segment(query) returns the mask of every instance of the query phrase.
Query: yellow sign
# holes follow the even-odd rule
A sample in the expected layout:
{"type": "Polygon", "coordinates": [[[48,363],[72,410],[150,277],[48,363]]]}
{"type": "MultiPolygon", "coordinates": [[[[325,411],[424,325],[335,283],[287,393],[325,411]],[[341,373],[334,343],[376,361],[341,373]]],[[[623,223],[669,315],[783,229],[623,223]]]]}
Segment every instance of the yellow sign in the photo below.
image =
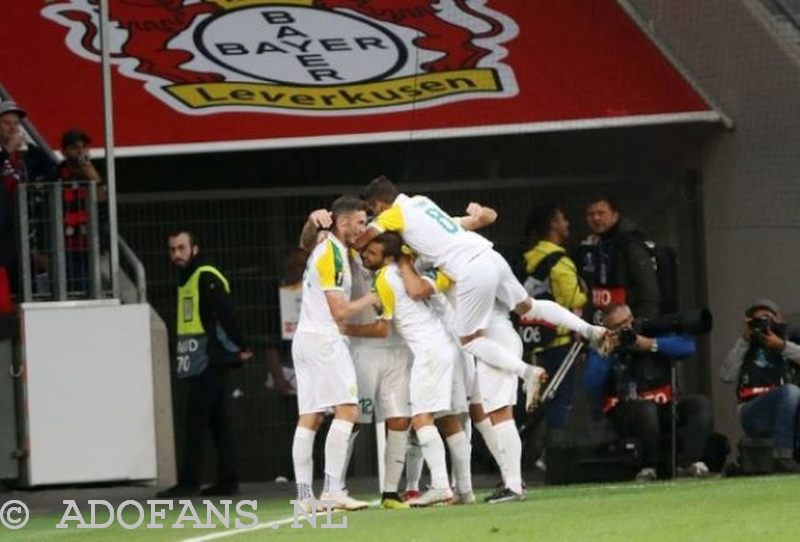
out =
{"type": "Polygon", "coordinates": [[[225,9],[234,9],[242,7],[276,4],[283,5],[296,5],[313,7],[314,0],[210,0],[210,3],[214,3],[225,9]]]}
{"type": "Polygon", "coordinates": [[[493,69],[472,69],[420,75],[364,84],[313,87],[251,83],[238,83],[232,82],[178,85],[169,86],[164,89],[188,106],[194,108],[215,107],[223,105],[252,106],[327,111],[395,106],[434,99],[444,94],[452,95],[476,92],[499,91],[501,87],[493,69]]]}

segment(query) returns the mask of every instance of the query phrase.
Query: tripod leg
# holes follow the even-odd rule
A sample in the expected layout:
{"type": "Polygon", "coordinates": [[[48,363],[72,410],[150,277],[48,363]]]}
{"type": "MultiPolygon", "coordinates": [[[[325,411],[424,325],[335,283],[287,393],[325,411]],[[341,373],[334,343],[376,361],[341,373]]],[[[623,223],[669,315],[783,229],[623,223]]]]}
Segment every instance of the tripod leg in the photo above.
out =
{"type": "Polygon", "coordinates": [[[555,396],[568,371],[572,368],[583,347],[583,342],[577,341],[570,349],[556,372],[550,380],[546,389],[542,394],[541,399],[538,405],[525,421],[519,426],[519,432],[522,438],[525,438],[526,434],[536,428],[543,419],[549,403],[555,396]]]}

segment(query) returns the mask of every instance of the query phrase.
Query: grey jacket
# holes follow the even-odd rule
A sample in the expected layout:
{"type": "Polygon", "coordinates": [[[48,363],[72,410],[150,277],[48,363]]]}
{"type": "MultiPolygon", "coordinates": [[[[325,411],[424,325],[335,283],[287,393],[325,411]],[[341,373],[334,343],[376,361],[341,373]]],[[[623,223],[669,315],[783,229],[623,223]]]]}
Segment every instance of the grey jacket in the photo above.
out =
{"type": "MultiPolygon", "coordinates": [[[[745,355],[750,345],[743,337],[739,337],[735,343],[720,367],[719,374],[720,379],[723,383],[730,384],[736,384],[739,377],[739,372],[743,363],[745,355]]],[[[784,350],[780,353],[785,360],[800,364],[800,344],[786,340],[784,350]]]]}

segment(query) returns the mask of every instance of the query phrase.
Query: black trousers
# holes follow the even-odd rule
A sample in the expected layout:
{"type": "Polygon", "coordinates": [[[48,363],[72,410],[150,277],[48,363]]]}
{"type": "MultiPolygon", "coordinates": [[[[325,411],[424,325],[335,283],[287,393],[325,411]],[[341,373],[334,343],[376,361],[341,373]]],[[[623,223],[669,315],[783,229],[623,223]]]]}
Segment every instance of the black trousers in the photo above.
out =
{"type": "Polygon", "coordinates": [[[199,487],[202,482],[206,430],[210,430],[213,442],[215,446],[218,462],[216,482],[220,484],[238,484],[238,475],[235,465],[235,448],[233,432],[227,414],[225,384],[229,368],[217,365],[210,365],[205,371],[198,376],[185,379],[189,387],[188,394],[183,462],[179,475],[179,484],[188,487],[199,487]]]}
{"type": "MultiPolygon", "coordinates": [[[[620,403],[607,414],[615,431],[624,437],[637,438],[642,442],[643,464],[646,467],[658,468],[660,476],[668,475],[671,458],[671,404],[659,405],[649,400],[628,400],[620,403]]],[[[684,467],[703,460],[707,441],[713,430],[712,408],[710,401],[707,397],[700,395],[686,395],[679,400],[677,406],[677,441],[678,465],[684,467]]]]}

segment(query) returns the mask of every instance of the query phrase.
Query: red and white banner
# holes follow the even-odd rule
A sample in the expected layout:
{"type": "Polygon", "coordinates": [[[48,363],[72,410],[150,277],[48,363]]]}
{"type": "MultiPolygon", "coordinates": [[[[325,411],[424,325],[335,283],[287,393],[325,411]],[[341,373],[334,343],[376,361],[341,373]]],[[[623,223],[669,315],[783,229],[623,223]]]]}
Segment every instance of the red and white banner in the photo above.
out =
{"type": "MultiPolygon", "coordinates": [[[[110,0],[115,139],[121,155],[193,152],[513,133],[623,125],[720,120],[716,114],[612,0],[110,0]]],[[[79,126],[102,144],[102,105],[98,0],[25,0],[3,10],[4,45],[0,49],[0,81],[18,102],[50,143],[56,143],[62,131],[79,126]]]]}

